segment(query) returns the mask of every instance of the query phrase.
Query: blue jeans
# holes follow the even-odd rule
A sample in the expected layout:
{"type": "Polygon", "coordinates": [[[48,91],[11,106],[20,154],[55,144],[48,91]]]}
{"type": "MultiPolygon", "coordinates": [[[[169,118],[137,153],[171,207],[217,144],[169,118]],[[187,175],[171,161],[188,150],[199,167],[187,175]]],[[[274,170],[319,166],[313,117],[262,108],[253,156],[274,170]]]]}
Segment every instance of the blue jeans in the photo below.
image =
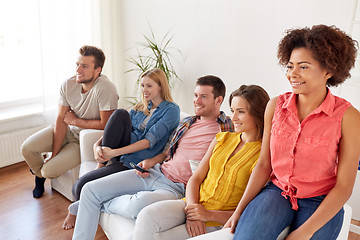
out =
{"type": "Polygon", "coordinates": [[[73,239],[83,240],[94,239],[96,232],[101,211],[113,214],[118,214],[130,218],[136,218],[141,209],[155,202],[163,200],[170,200],[184,197],[185,193],[185,188],[183,183],[175,183],[170,180],[161,172],[160,165],[158,164],[149,170],[151,175],[146,178],[142,178],[137,175],[134,170],[129,170],[112,174],[102,178],[88,182],[84,186],[81,192],[80,202],[73,235],[73,239]]]}
{"type": "MultiPolygon", "coordinates": [[[[299,209],[297,211],[292,210],[290,201],[281,196],[282,190],[272,183],[268,183],[262,190],[257,197],[252,200],[246,208],[240,218],[236,228],[234,239],[237,240],[251,240],[255,239],[260,240],[275,240],[280,233],[288,226],[290,226],[290,232],[293,231],[303,224],[315,211],[326,196],[321,196],[297,200],[299,209]]],[[[335,240],[337,237],[341,229],[343,220],[344,211],[342,208],[333,218],[315,233],[311,239],[315,240],[335,240]]]]}

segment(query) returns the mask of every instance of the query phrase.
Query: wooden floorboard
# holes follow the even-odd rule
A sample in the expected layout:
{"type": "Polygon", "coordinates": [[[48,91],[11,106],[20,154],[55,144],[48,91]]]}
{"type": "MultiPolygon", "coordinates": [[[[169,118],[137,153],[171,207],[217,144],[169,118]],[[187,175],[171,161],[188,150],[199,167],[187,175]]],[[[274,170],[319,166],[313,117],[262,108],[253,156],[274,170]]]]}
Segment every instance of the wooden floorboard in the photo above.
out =
{"type": "MultiPolygon", "coordinates": [[[[67,207],[71,202],[56,191],[51,189],[49,180],[46,180],[45,186],[46,188],[44,195],[39,199],[32,198],[32,190],[34,186],[34,176],[30,173],[27,164],[22,162],[4,168],[0,168],[0,239],[13,240],[66,240],[72,238],[73,230],[62,230],[61,226],[67,213],[67,207]]],[[[105,240],[107,239],[100,226],[96,235],[96,240],[105,240]]]]}
{"type": "MultiPolygon", "coordinates": [[[[360,235],[357,234],[352,232],[349,232],[349,236],[348,239],[351,240],[349,239],[354,240],[360,240],[360,235]]],[[[357,226],[360,226],[360,221],[358,221],[353,219],[352,218],[351,223],[357,226]]]]}

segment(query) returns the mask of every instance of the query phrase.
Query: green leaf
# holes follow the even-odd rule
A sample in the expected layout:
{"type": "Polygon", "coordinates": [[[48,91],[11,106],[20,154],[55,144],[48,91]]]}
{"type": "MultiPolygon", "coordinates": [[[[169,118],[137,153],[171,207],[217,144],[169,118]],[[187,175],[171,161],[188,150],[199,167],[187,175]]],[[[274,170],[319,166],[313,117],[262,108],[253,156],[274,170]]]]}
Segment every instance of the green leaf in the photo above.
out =
{"type": "Polygon", "coordinates": [[[127,70],[126,73],[131,72],[139,72],[138,78],[136,81],[136,86],[138,87],[140,80],[142,74],[146,71],[152,68],[158,68],[164,71],[169,83],[169,86],[171,86],[170,81],[179,80],[181,83],[182,81],[177,74],[171,62],[172,55],[171,57],[170,51],[174,51],[182,56],[181,52],[178,48],[170,47],[170,44],[173,39],[174,35],[170,35],[170,32],[167,32],[163,37],[160,42],[157,41],[154,32],[149,23],[148,23],[150,30],[150,34],[146,35],[143,35],[145,41],[137,44],[142,48],[141,55],[137,47],[137,56],[131,57],[128,60],[134,67],[127,70]]]}

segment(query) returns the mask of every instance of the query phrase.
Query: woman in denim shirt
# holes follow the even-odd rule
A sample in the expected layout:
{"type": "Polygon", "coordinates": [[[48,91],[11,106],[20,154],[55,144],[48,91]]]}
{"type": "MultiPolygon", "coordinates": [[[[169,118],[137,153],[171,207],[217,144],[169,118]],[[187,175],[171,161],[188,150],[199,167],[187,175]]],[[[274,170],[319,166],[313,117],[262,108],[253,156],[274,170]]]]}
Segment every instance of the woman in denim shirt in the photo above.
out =
{"type": "MultiPolygon", "coordinates": [[[[98,164],[96,170],[90,172],[81,177],[73,186],[73,194],[76,199],[79,200],[82,187],[88,182],[120,171],[126,170],[130,168],[129,162],[137,163],[145,159],[151,158],[161,153],[169,138],[172,132],[179,124],[180,112],[178,105],[173,102],[165,73],[161,70],[155,68],[144,73],[141,78],[142,102],[139,103],[129,112],[123,109],[119,109],[114,112],[109,119],[105,127],[103,137],[98,140],[94,145],[94,154],[98,164]]],[[[78,201],[70,205],[68,214],[63,225],[63,229],[67,230],[74,227],[75,219],[78,206],[78,201]]]]}

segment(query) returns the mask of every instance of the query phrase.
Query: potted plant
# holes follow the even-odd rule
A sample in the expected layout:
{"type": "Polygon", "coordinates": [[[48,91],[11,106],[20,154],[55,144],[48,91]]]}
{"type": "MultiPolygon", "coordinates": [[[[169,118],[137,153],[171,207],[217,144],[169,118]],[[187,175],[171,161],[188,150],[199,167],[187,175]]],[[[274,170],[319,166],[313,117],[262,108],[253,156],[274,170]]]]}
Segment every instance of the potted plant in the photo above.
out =
{"type": "MultiPolygon", "coordinates": [[[[135,72],[138,74],[136,82],[136,90],[138,87],[141,79],[141,75],[146,71],[153,68],[158,68],[164,71],[167,77],[170,88],[174,85],[175,81],[182,81],[177,74],[171,62],[171,56],[170,52],[173,50],[181,54],[180,50],[169,46],[170,43],[174,35],[169,36],[169,32],[165,34],[161,41],[159,43],[156,39],[154,33],[150,27],[150,35],[143,35],[146,42],[138,43],[142,48],[140,52],[138,47],[137,51],[137,55],[134,57],[130,57],[128,61],[134,66],[125,72],[135,72]]],[[[129,98],[133,101],[137,98],[129,98]]]]}

